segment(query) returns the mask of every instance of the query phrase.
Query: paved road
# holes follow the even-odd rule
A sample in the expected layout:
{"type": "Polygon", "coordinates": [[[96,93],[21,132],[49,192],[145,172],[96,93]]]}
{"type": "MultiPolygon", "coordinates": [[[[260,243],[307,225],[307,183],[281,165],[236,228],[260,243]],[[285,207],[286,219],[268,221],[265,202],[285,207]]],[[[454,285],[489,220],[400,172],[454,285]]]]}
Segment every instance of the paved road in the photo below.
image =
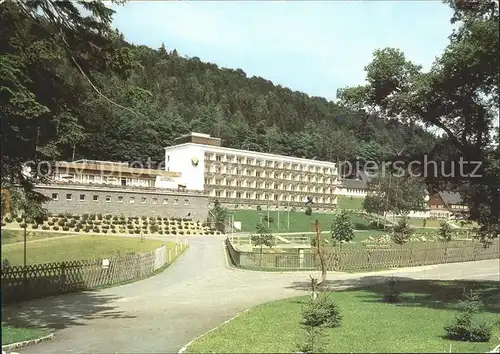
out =
{"type": "MultiPolygon", "coordinates": [[[[143,353],[176,352],[192,339],[247,308],[266,301],[304,294],[310,272],[286,273],[266,273],[227,269],[223,247],[223,237],[189,237],[190,249],[166,271],[154,277],[135,283],[108,289],[43,299],[3,308],[3,320],[16,318],[20,325],[24,321],[58,329],[54,340],[18,350],[21,353],[143,353]]],[[[500,280],[499,260],[485,261],[403,269],[381,272],[358,274],[328,273],[329,287],[384,281],[384,276],[391,275],[416,279],[471,279],[500,280]]]]}

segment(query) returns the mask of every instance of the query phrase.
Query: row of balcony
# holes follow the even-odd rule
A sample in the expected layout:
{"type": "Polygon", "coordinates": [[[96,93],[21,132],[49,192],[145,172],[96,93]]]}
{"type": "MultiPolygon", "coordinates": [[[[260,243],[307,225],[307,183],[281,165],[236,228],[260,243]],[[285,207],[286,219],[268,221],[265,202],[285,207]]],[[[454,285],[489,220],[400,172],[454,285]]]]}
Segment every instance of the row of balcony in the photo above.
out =
{"type": "Polygon", "coordinates": [[[205,166],[216,166],[218,163],[222,166],[233,168],[242,167],[250,168],[258,170],[268,170],[284,172],[295,172],[314,175],[314,174],[325,175],[337,175],[337,169],[321,167],[316,167],[320,169],[319,171],[312,171],[309,169],[299,169],[288,167],[271,166],[250,164],[246,163],[233,162],[223,161],[218,161],[211,159],[205,158],[205,166]]]}
{"type": "Polygon", "coordinates": [[[225,173],[205,172],[205,177],[210,180],[214,178],[219,180],[221,179],[228,178],[238,180],[243,180],[250,179],[253,181],[270,181],[277,182],[275,181],[290,183],[295,184],[300,183],[304,183],[312,185],[312,184],[317,185],[338,185],[341,183],[337,179],[324,181],[311,181],[302,179],[302,180],[285,179],[277,177],[265,176],[256,176],[240,175],[236,175],[225,173]]]}
{"type": "Polygon", "coordinates": [[[283,193],[290,194],[301,194],[305,193],[313,195],[336,195],[335,190],[330,189],[329,191],[315,191],[283,189],[265,188],[254,188],[238,186],[209,185],[205,184],[203,189],[207,191],[220,190],[226,190],[244,192],[252,192],[275,193],[277,192],[283,194],[283,193]]]}

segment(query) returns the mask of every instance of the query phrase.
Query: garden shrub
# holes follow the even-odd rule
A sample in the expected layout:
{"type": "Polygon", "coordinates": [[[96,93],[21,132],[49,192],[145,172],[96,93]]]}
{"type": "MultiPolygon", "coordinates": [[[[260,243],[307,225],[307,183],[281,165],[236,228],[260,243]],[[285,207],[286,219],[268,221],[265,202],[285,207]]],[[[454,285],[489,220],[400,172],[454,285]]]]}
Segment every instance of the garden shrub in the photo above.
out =
{"type": "Polygon", "coordinates": [[[65,221],[64,220],[60,220],[59,222],[58,220],[58,224],[57,222],[58,226],[62,226],[61,227],[65,225],[65,221]]]}
{"type": "Polygon", "coordinates": [[[5,220],[6,223],[10,223],[14,220],[12,218],[8,217],[6,217],[5,220]]]}
{"type": "Polygon", "coordinates": [[[65,219],[69,219],[73,218],[73,215],[71,213],[67,212],[68,213],[64,213],[63,217],[67,218],[65,219]]]}
{"type": "Polygon", "coordinates": [[[76,232],[80,232],[80,228],[77,227],[73,230],[76,232]]]}
{"type": "Polygon", "coordinates": [[[22,223],[18,225],[22,228],[28,227],[27,226],[27,224],[26,223],[22,223]]]}
{"type": "Polygon", "coordinates": [[[64,231],[68,231],[71,229],[69,227],[65,226],[61,229],[64,231]]]}
{"type": "Polygon", "coordinates": [[[111,230],[112,233],[116,233],[117,231],[114,229],[111,230]]]}
{"type": "Polygon", "coordinates": [[[184,235],[184,231],[179,231],[179,235],[184,235]]]}
{"type": "Polygon", "coordinates": [[[32,227],[32,229],[38,229],[39,225],[37,224],[33,224],[32,227]]]}
{"type": "Polygon", "coordinates": [[[98,220],[102,220],[103,219],[103,215],[100,213],[99,213],[96,215],[98,220]]]}
{"type": "Polygon", "coordinates": [[[54,225],[52,229],[55,231],[58,231],[59,230],[59,226],[55,225],[55,227],[54,225]]]}
{"type": "Polygon", "coordinates": [[[461,310],[455,317],[455,322],[444,327],[446,334],[446,338],[457,341],[480,342],[488,342],[491,338],[493,326],[483,321],[477,321],[476,317],[479,312],[481,302],[478,294],[471,291],[470,295],[465,295],[465,300],[460,300],[461,310]]]}
{"type": "Polygon", "coordinates": [[[89,214],[85,213],[83,214],[82,215],[82,219],[85,220],[89,218],[89,214]]]}
{"type": "Polygon", "coordinates": [[[102,233],[106,233],[109,231],[107,229],[103,229],[102,232],[102,233]]]}
{"type": "Polygon", "coordinates": [[[143,216],[145,215],[141,216],[142,221],[143,220],[146,220],[147,218],[147,216],[143,216]]]}
{"type": "Polygon", "coordinates": [[[174,235],[178,234],[177,233],[177,231],[176,230],[172,230],[171,234],[172,233],[174,235]]]}
{"type": "Polygon", "coordinates": [[[98,233],[100,232],[100,229],[96,228],[95,229],[94,227],[93,232],[98,233]]]}
{"type": "Polygon", "coordinates": [[[58,215],[57,213],[57,217],[62,218],[64,217],[64,214],[63,213],[59,213],[58,215]]]}
{"type": "Polygon", "coordinates": [[[321,294],[316,300],[310,299],[307,305],[302,309],[302,324],[307,326],[318,327],[336,327],[340,326],[342,317],[340,314],[340,310],[334,301],[327,295],[321,294]]]}
{"type": "Polygon", "coordinates": [[[384,294],[384,301],[388,303],[395,303],[399,301],[400,299],[400,293],[397,289],[397,287],[398,281],[393,278],[395,277],[391,277],[390,279],[386,281],[387,288],[384,294]]]}
{"type": "Polygon", "coordinates": [[[24,220],[20,217],[18,217],[15,219],[17,223],[20,223],[24,220]]]}
{"type": "Polygon", "coordinates": [[[112,215],[110,214],[106,214],[104,218],[106,219],[104,220],[108,220],[108,221],[112,219],[112,215]]]}
{"type": "Polygon", "coordinates": [[[84,230],[84,231],[88,233],[90,230],[90,228],[89,227],[85,227],[84,230]]]}
{"type": "Polygon", "coordinates": [[[75,215],[74,214],[73,219],[77,221],[80,220],[81,217],[79,215],[75,215]]]}
{"type": "Polygon", "coordinates": [[[44,230],[48,230],[51,228],[47,225],[42,225],[42,229],[44,230]]]}

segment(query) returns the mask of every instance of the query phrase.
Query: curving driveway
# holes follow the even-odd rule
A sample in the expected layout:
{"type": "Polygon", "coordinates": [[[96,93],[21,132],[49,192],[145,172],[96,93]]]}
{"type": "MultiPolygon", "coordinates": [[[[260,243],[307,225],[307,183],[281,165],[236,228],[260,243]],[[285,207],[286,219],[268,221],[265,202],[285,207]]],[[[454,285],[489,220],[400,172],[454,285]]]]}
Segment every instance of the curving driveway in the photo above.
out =
{"type": "MultiPolygon", "coordinates": [[[[21,353],[145,353],[176,352],[192,339],[249,307],[268,301],[303,294],[306,290],[310,272],[278,273],[267,273],[236,270],[227,267],[222,236],[189,237],[190,249],[164,272],[148,279],[122,286],[106,289],[37,300],[3,308],[3,321],[21,325],[28,323],[50,326],[57,329],[55,339],[34,346],[16,350],[21,353]]],[[[499,259],[475,262],[419,267],[361,274],[328,273],[329,285],[335,287],[383,281],[385,276],[391,275],[416,279],[477,279],[500,280],[499,259]]]]}

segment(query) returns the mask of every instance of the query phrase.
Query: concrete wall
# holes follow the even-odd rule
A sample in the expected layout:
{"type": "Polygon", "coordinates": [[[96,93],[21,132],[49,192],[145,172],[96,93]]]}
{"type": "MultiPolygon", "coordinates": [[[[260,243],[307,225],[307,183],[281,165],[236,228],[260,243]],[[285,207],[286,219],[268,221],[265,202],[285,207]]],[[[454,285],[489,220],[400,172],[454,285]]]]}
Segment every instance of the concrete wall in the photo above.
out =
{"type": "Polygon", "coordinates": [[[130,216],[139,216],[188,217],[194,220],[205,221],[208,215],[208,197],[204,195],[186,192],[179,192],[163,191],[158,189],[148,190],[114,188],[61,185],[51,185],[47,186],[37,186],[36,190],[51,198],[57,194],[57,200],[51,200],[44,205],[50,213],[63,213],[67,212],[72,214],[97,213],[130,216]],[[68,200],[67,195],[71,195],[71,200],[68,200]],[[188,212],[192,215],[187,216],[188,212]]]}

